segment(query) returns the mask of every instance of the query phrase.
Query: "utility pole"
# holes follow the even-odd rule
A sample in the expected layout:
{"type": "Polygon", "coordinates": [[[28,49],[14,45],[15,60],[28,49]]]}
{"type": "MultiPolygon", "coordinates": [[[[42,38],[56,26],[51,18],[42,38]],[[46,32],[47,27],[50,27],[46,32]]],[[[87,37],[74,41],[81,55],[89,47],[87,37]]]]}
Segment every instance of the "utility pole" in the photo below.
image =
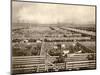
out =
{"type": "Polygon", "coordinates": [[[42,39],[43,43],[42,41],[41,51],[40,55],[43,56],[45,56],[45,71],[48,71],[48,59],[47,54],[47,50],[44,49],[45,47],[44,48],[45,44],[45,40],[44,42],[45,38],[45,37],[42,39]]]}
{"type": "Polygon", "coordinates": [[[47,54],[48,51],[46,49],[45,56],[45,71],[49,72],[48,71],[48,54],[47,56],[48,52],[47,54]]]}

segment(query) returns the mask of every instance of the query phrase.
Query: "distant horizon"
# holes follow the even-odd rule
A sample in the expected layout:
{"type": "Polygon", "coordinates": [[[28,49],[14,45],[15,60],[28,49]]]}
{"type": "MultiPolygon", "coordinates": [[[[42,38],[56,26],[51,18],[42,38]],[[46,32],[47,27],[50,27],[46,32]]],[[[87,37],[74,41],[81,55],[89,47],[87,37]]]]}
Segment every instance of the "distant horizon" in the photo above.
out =
{"type": "MultiPolygon", "coordinates": [[[[41,26],[39,27],[46,26],[51,26],[51,27],[55,26],[60,26],[61,28],[61,26],[72,27],[96,27],[96,24],[83,24],[85,25],[81,24],[82,25],[78,24],[77,25],[75,24],[69,24],[71,23],[67,24],[69,23],[64,24],[66,23],[61,24],[61,22],[59,25],[57,24],[36,24],[32,23],[34,24],[30,23],[20,23],[16,25],[19,26],[21,25],[19,24],[25,24],[25,25],[28,24],[32,26],[33,24],[33,27],[36,26],[34,27],[38,26],[36,27],[41,26]]],[[[16,26],[14,25],[18,22],[14,23],[13,22],[13,26],[16,26]]],[[[28,26],[29,25],[27,25],[27,26],[28,26]]]]}

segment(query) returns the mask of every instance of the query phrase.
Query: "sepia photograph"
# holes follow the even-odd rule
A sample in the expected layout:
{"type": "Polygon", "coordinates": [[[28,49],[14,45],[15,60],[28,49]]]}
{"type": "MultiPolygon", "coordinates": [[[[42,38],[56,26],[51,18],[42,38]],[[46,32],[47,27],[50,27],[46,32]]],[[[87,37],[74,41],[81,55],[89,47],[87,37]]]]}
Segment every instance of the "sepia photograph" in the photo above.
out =
{"type": "Polygon", "coordinates": [[[95,70],[96,68],[96,5],[87,5],[77,4],[57,3],[44,2],[28,1],[12,0],[11,11],[11,38],[11,65],[11,72],[13,75],[20,74],[26,74],[41,73],[54,72],[71,71],[90,70],[95,70]]]}

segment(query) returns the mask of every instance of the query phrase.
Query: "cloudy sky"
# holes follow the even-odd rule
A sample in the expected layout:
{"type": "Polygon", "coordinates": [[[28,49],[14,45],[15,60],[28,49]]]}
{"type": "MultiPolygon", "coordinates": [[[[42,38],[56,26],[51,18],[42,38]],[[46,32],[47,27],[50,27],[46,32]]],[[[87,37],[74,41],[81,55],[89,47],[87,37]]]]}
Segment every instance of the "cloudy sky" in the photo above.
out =
{"type": "Polygon", "coordinates": [[[93,6],[83,6],[71,5],[55,4],[50,4],[40,3],[24,2],[14,2],[16,1],[12,2],[12,22],[18,22],[16,21],[25,22],[32,23],[47,24],[55,24],[59,22],[60,23],[67,23],[82,24],[91,24],[91,23],[95,24],[95,7],[93,6]]]}

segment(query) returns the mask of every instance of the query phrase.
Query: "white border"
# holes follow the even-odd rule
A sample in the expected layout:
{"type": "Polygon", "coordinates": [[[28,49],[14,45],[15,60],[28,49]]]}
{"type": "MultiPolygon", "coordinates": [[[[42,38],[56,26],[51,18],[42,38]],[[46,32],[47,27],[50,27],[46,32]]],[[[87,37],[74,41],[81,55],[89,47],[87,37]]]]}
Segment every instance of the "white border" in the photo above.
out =
{"type": "MultiPolygon", "coordinates": [[[[10,27],[11,29],[10,24],[10,17],[11,17],[10,13],[10,9],[11,3],[10,5],[10,0],[0,0],[0,75],[9,75],[10,73],[10,27]]],[[[99,51],[100,47],[99,45],[100,39],[99,40],[100,36],[99,34],[100,30],[99,27],[100,29],[100,0],[35,0],[36,1],[46,2],[50,2],[63,3],[79,4],[84,4],[93,5],[97,5],[97,36],[98,34],[97,39],[97,70],[93,70],[77,71],[63,72],[47,73],[40,73],[38,74],[45,75],[53,75],[51,74],[55,75],[59,74],[58,75],[64,74],[63,75],[69,74],[72,75],[76,74],[79,75],[86,75],[84,74],[89,75],[98,75],[100,72],[100,49],[99,51]]],[[[29,1],[34,1],[34,0],[28,0],[29,1]]]]}

